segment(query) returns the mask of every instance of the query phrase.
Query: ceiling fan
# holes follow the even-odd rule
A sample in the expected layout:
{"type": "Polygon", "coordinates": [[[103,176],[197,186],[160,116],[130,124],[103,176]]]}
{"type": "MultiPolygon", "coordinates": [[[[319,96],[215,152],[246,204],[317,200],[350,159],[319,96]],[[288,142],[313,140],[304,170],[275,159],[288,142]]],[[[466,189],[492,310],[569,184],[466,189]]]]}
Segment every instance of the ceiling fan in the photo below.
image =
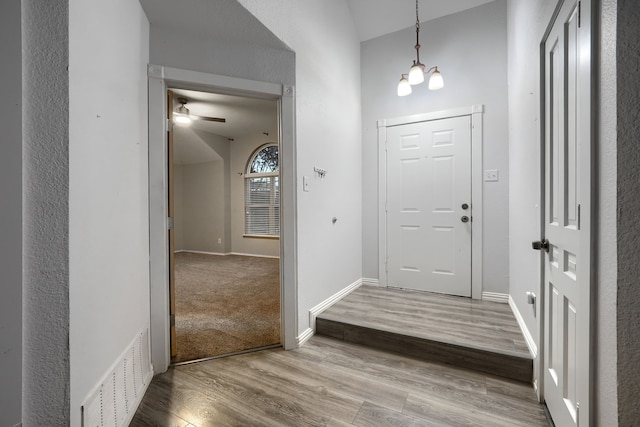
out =
{"type": "Polygon", "coordinates": [[[187,124],[191,122],[191,120],[198,120],[209,121],[213,122],[226,123],[226,119],[224,118],[202,116],[191,114],[189,110],[186,106],[188,102],[187,98],[183,97],[178,97],[177,100],[180,105],[174,114],[175,116],[175,122],[180,123],[187,124]]]}

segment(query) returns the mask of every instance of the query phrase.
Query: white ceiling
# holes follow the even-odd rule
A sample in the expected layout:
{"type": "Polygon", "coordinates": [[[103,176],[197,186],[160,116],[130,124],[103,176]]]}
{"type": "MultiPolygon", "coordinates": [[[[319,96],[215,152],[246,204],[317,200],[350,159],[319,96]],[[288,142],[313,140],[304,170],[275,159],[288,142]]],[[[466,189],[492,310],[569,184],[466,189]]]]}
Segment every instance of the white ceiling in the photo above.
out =
{"type": "MultiPolygon", "coordinates": [[[[360,40],[364,41],[410,27],[415,25],[415,0],[346,0],[351,12],[360,40]]],[[[494,0],[419,0],[419,13],[420,23],[462,11],[493,1],[494,0]]]]}
{"type": "Polygon", "coordinates": [[[176,88],[170,88],[174,93],[174,111],[178,108],[177,97],[185,97],[189,101],[186,105],[192,115],[225,118],[225,123],[214,122],[199,120],[194,120],[188,125],[175,124],[174,129],[174,164],[193,164],[219,160],[220,156],[209,146],[205,143],[201,136],[203,132],[224,137],[232,143],[237,140],[248,138],[256,139],[265,137],[264,133],[268,134],[272,141],[277,141],[277,102],[273,100],[268,100],[195,91],[176,88]]]}

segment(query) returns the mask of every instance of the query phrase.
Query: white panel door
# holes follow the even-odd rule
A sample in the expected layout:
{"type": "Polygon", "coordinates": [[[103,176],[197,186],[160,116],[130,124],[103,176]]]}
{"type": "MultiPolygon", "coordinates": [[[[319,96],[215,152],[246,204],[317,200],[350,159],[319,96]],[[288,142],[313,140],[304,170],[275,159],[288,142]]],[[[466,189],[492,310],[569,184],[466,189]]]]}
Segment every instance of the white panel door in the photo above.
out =
{"type": "Polygon", "coordinates": [[[471,120],[470,115],[452,118],[388,127],[387,132],[387,204],[386,208],[387,256],[387,286],[435,292],[463,296],[471,296],[471,120]]]}
{"type": "Polygon", "coordinates": [[[590,39],[582,32],[590,30],[580,25],[579,1],[566,0],[545,42],[545,239],[540,246],[547,251],[544,260],[544,338],[543,383],[544,399],[557,426],[589,426],[590,366],[590,197],[591,191],[590,166],[591,139],[590,134],[589,85],[590,39]]]}

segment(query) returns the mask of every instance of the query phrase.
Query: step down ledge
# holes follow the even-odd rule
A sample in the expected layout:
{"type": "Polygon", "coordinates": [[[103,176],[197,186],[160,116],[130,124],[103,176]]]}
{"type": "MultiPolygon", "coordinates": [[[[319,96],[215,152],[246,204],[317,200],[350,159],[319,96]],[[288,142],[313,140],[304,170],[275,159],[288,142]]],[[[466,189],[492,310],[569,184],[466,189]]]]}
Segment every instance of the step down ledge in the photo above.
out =
{"type": "Polygon", "coordinates": [[[533,358],[519,355],[466,346],[391,332],[318,317],[316,321],[316,333],[322,335],[341,340],[414,357],[425,360],[449,364],[486,373],[500,376],[524,382],[531,383],[533,376],[533,358]]]}

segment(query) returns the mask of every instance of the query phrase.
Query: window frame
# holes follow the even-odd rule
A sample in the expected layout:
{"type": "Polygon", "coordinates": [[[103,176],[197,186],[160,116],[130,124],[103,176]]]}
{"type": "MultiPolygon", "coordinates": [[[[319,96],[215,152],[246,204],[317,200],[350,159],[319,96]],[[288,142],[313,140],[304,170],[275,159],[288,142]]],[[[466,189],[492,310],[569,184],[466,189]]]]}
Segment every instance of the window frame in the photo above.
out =
{"type": "Polygon", "coordinates": [[[260,146],[254,150],[249,158],[245,168],[244,179],[244,231],[243,238],[252,238],[279,239],[281,230],[280,223],[280,173],[279,169],[280,155],[279,143],[270,142],[260,146]],[[251,206],[249,203],[250,199],[248,194],[249,188],[248,184],[250,180],[256,178],[271,178],[269,181],[270,186],[269,195],[270,203],[263,206],[251,206]],[[274,234],[256,233],[255,230],[249,230],[249,216],[251,207],[268,207],[269,230],[277,229],[278,234],[274,234]],[[262,151],[270,147],[276,147],[278,151],[278,157],[277,170],[269,172],[251,172],[252,167],[256,159],[262,151]]]}

